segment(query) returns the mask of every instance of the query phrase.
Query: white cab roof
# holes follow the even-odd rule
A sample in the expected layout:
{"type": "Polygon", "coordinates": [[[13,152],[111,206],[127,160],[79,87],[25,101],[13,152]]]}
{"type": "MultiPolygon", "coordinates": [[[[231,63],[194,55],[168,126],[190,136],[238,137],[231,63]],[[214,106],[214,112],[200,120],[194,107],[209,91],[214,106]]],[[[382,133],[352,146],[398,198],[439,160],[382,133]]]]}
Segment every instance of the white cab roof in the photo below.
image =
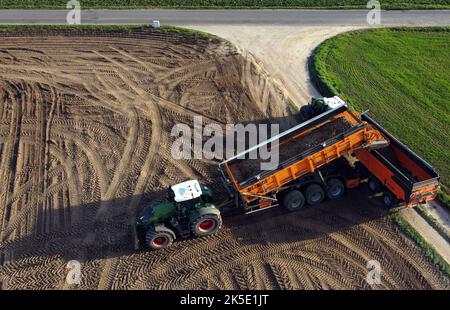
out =
{"type": "Polygon", "coordinates": [[[202,195],[202,192],[201,187],[198,181],[196,180],[191,180],[172,186],[171,188],[175,195],[174,200],[177,202],[181,202],[189,200],[194,199],[202,195]]]}
{"type": "Polygon", "coordinates": [[[340,97],[336,96],[329,98],[323,98],[324,102],[332,109],[336,108],[342,105],[343,105],[347,106],[346,102],[341,99],[340,97]]]}

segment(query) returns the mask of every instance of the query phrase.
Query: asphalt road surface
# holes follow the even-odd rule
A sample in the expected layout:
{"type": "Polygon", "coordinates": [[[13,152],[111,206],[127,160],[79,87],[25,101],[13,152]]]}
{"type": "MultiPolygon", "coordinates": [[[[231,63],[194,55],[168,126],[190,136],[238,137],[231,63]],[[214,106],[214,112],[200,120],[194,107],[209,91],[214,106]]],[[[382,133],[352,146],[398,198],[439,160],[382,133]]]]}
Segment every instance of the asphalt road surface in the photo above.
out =
{"type": "MultiPolygon", "coordinates": [[[[144,24],[156,20],[160,20],[162,24],[182,25],[201,24],[235,24],[258,25],[288,25],[321,26],[333,25],[348,26],[367,25],[367,14],[370,10],[299,10],[293,9],[287,10],[186,10],[145,9],[141,10],[83,10],[81,14],[81,22],[87,24],[144,24]]],[[[450,10],[394,10],[394,11],[381,11],[381,23],[387,25],[450,25],[450,10]]],[[[0,10],[0,24],[60,24],[66,22],[66,16],[69,10],[0,10]]]]}

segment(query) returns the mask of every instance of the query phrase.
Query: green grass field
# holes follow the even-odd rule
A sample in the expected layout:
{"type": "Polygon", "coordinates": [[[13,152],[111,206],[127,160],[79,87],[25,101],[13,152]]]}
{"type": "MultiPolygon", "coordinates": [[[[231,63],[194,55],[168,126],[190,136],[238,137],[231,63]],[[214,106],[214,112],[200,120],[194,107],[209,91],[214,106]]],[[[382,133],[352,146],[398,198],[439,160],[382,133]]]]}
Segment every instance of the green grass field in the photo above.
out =
{"type": "Polygon", "coordinates": [[[389,131],[438,169],[442,177],[444,191],[449,195],[450,179],[450,60],[450,28],[393,28],[350,32],[328,40],[317,49],[313,60],[313,71],[325,95],[338,94],[348,101],[358,111],[369,109],[371,115],[389,131]]]}
{"type": "MultiPolygon", "coordinates": [[[[81,0],[82,8],[150,8],[154,7],[165,8],[365,8],[368,0],[81,0]]],[[[389,9],[450,8],[450,0],[381,0],[382,8],[389,9]]],[[[0,8],[65,8],[68,0],[0,0],[0,8]]]]}

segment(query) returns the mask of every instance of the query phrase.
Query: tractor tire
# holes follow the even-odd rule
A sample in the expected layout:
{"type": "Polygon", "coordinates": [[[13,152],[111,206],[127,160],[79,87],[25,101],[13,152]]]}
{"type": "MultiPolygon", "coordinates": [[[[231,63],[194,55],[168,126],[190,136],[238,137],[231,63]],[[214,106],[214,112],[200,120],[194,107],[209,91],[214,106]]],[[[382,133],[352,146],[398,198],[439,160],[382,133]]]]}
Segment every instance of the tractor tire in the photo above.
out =
{"type": "Polygon", "coordinates": [[[305,105],[301,107],[300,112],[301,117],[301,121],[304,122],[314,117],[314,113],[312,105],[305,105]]]}
{"type": "Polygon", "coordinates": [[[382,184],[375,176],[371,175],[370,177],[369,175],[368,184],[369,188],[373,193],[377,193],[381,191],[383,189],[383,185],[382,184]]]}
{"type": "Polygon", "coordinates": [[[209,210],[207,209],[202,212],[200,212],[190,219],[191,231],[193,236],[198,237],[202,237],[211,235],[216,233],[221,227],[222,223],[222,219],[219,210],[209,210]]]}
{"type": "Polygon", "coordinates": [[[302,192],[301,192],[297,190],[293,190],[289,192],[283,197],[282,203],[285,208],[290,211],[297,211],[303,208],[305,204],[305,198],[302,192]]]}
{"type": "Polygon", "coordinates": [[[383,194],[383,202],[386,207],[391,208],[395,207],[398,203],[398,200],[391,191],[387,190],[385,190],[383,194]]]}
{"type": "Polygon", "coordinates": [[[345,192],[346,188],[344,184],[341,180],[336,178],[332,178],[327,181],[327,195],[329,199],[336,199],[342,197],[345,192]]]}
{"type": "Polygon", "coordinates": [[[313,184],[308,186],[305,192],[305,196],[306,200],[309,205],[316,205],[321,203],[325,198],[325,192],[320,185],[316,184],[313,184]]]}
{"type": "Polygon", "coordinates": [[[157,250],[168,247],[172,244],[176,237],[174,232],[169,228],[163,225],[159,225],[149,229],[146,233],[145,238],[145,242],[148,248],[152,250],[157,250]]]}

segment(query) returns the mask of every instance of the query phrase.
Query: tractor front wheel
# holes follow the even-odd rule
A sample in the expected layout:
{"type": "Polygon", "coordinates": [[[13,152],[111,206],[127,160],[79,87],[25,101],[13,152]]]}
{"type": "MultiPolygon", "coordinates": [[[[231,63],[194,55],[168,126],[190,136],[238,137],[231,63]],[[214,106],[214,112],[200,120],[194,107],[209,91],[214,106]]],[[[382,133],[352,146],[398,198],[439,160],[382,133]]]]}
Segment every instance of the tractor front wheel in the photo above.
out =
{"type": "Polygon", "coordinates": [[[219,212],[214,212],[206,213],[202,212],[191,219],[191,230],[193,235],[197,237],[209,236],[217,232],[220,228],[222,224],[222,220],[219,212]]]}
{"type": "Polygon", "coordinates": [[[172,244],[175,238],[175,233],[171,229],[166,227],[162,225],[159,225],[154,228],[150,228],[146,233],[145,237],[146,245],[152,250],[157,250],[168,247],[172,244]]]}

